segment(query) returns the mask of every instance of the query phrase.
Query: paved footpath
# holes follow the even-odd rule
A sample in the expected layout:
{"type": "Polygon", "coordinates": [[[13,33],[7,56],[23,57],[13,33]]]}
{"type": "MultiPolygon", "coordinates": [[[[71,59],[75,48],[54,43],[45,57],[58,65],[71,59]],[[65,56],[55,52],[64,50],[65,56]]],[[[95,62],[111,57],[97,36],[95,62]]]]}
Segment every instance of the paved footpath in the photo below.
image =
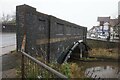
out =
{"type": "Polygon", "coordinates": [[[17,73],[16,73],[16,68],[20,66],[20,56],[17,53],[14,52],[14,53],[5,54],[5,55],[0,56],[0,59],[2,59],[2,78],[16,78],[16,75],[17,73]],[[2,58],[1,58],[2,57],[2,58]]]}

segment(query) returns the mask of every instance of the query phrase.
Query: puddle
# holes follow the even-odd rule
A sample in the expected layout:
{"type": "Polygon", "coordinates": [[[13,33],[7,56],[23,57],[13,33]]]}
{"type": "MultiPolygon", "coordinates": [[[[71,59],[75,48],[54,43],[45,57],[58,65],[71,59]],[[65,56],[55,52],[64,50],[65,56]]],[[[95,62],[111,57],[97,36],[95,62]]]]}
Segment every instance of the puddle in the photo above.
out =
{"type": "Polygon", "coordinates": [[[106,61],[102,62],[87,62],[78,61],[74,62],[77,63],[81,70],[80,72],[84,72],[83,73],[82,77],[83,76],[86,78],[120,78],[120,69],[118,65],[120,63],[116,62],[104,62],[106,61]]]}
{"type": "Polygon", "coordinates": [[[96,67],[88,68],[85,70],[85,75],[86,77],[95,78],[116,78],[120,77],[119,73],[120,73],[119,71],[118,73],[118,68],[111,66],[100,66],[96,67]]]}

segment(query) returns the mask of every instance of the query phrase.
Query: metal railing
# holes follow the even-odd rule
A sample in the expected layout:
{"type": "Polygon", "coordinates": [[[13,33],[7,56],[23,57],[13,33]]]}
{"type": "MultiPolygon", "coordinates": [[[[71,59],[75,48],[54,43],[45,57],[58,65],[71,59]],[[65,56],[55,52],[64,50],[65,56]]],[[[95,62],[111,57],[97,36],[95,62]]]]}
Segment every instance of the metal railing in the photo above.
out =
{"type": "Polygon", "coordinates": [[[68,78],[66,76],[55,70],[43,63],[35,58],[31,56],[25,52],[24,51],[20,51],[22,54],[22,62],[21,67],[22,79],[27,78],[39,78],[37,79],[44,78],[68,78]]]}

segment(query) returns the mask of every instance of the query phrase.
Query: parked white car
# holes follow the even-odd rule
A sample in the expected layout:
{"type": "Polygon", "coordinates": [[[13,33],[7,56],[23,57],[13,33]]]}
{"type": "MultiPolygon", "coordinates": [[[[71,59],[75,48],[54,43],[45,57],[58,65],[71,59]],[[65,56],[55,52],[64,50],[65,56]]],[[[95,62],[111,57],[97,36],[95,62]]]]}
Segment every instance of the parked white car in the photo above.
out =
{"type": "Polygon", "coordinates": [[[95,35],[93,34],[90,35],[92,36],[90,37],[95,38],[95,35]]]}
{"type": "Polygon", "coordinates": [[[105,35],[98,35],[98,38],[105,39],[108,37],[105,35]]]}
{"type": "Polygon", "coordinates": [[[115,35],[114,38],[115,39],[119,39],[119,35],[115,35]]]}

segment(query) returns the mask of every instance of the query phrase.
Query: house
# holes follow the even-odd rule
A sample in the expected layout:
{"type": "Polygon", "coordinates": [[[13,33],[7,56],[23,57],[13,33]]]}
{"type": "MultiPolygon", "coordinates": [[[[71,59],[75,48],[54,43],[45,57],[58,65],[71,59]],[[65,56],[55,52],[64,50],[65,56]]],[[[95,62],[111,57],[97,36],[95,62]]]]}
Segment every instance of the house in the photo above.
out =
{"type": "Polygon", "coordinates": [[[89,35],[87,36],[91,37],[93,36],[90,36],[94,34],[96,38],[100,35],[103,35],[107,37],[110,36],[111,39],[114,39],[115,36],[118,35],[118,27],[116,26],[118,23],[118,19],[110,19],[110,17],[98,17],[97,20],[99,23],[99,25],[97,26],[93,26],[88,32],[89,35]]]}

